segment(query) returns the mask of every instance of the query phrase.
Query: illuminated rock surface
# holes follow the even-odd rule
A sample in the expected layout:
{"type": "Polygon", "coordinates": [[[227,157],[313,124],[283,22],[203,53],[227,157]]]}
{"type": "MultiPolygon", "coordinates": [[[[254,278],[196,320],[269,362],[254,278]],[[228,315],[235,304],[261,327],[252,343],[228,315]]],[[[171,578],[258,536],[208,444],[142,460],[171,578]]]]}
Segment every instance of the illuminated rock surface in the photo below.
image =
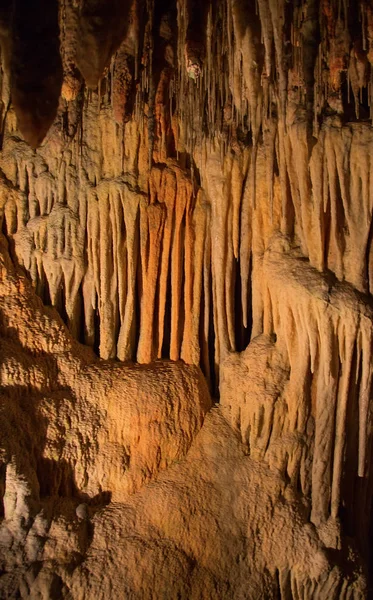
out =
{"type": "Polygon", "coordinates": [[[314,599],[367,599],[370,587],[372,490],[373,198],[373,9],[368,1],[304,0],[217,0],[213,2],[142,0],[8,0],[0,8],[1,86],[0,125],[0,336],[0,597],[46,598],[314,599]]]}

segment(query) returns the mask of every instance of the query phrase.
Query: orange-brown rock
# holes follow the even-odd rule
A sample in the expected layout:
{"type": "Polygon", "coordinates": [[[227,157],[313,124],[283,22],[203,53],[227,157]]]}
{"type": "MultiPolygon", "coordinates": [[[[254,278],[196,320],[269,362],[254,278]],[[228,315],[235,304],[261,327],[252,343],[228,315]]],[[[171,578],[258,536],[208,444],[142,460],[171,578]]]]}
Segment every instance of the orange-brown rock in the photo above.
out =
{"type": "Polygon", "coordinates": [[[218,0],[198,3],[194,0],[63,0],[30,2],[10,0],[0,5],[0,596],[28,598],[227,599],[362,600],[369,597],[373,486],[372,456],[373,332],[373,183],[372,74],[373,15],[369,1],[303,0],[218,0]]]}

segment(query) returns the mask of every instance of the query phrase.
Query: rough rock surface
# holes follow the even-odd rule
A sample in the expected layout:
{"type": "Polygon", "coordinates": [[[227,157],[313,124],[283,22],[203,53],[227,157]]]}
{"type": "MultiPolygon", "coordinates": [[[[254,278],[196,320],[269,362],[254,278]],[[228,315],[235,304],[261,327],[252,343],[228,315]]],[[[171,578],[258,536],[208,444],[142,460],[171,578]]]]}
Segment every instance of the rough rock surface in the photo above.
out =
{"type": "Polygon", "coordinates": [[[99,362],[91,352],[72,340],[55,312],[44,308],[26,279],[14,270],[3,243],[1,271],[2,384],[1,398],[3,517],[0,534],[3,575],[0,580],[3,597],[46,598],[106,598],[114,595],[131,598],[196,598],[277,597],[278,593],[303,598],[363,598],[366,586],[363,568],[351,543],[343,539],[336,562],[316,527],[309,522],[309,503],[285,480],[280,469],[268,464],[246,448],[228,422],[226,407],[211,407],[207,386],[197,367],[167,361],[148,366],[123,365],[99,362]]]}
{"type": "Polygon", "coordinates": [[[373,240],[373,8],[368,0],[353,2],[330,0],[127,0],[5,0],[0,7],[0,432],[0,597],[31,598],[198,598],[364,599],[370,591],[373,478],[372,466],[373,240]]]}

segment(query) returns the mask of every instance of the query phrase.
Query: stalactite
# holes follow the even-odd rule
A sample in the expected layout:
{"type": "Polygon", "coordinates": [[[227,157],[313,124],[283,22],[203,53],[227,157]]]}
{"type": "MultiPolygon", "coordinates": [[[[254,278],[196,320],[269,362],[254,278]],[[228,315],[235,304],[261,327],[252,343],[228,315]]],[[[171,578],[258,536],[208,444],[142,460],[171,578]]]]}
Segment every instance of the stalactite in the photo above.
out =
{"type": "Polygon", "coordinates": [[[209,8],[209,2],[201,4],[195,0],[187,0],[186,7],[186,11],[187,25],[185,35],[185,67],[189,77],[194,80],[198,79],[202,70],[206,52],[205,45],[206,21],[209,8]]]}
{"type": "Polygon", "coordinates": [[[268,0],[272,20],[273,34],[273,40],[276,56],[276,69],[278,76],[279,113],[282,118],[285,118],[286,110],[287,80],[286,64],[284,54],[284,40],[285,10],[285,0],[268,0]]]}
{"type": "Polygon", "coordinates": [[[266,152],[267,166],[267,179],[268,195],[270,204],[270,208],[271,220],[273,221],[273,200],[274,173],[275,151],[275,140],[277,131],[276,124],[272,119],[268,119],[265,124],[263,130],[263,141],[265,148],[266,152]]]}
{"type": "Polygon", "coordinates": [[[170,125],[169,94],[172,72],[169,67],[165,67],[161,73],[155,97],[155,112],[156,134],[156,138],[158,141],[158,158],[160,162],[162,162],[167,159],[168,153],[170,134],[170,125]]]}
{"type": "Polygon", "coordinates": [[[169,279],[172,236],[174,224],[174,215],[177,189],[176,186],[176,176],[173,171],[168,169],[162,173],[162,181],[158,195],[159,202],[164,202],[166,209],[166,220],[165,220],[161,262],[159,278],[159,309],[158,336],[158,347],[157,358],[162,358],[162,348],[164,336],[165,319],[165,315],[167,299],[167,292],[169,279]]]}
{"type": "MultiPolygon", "coordinates": [[[[212,265],[212,279],[214,298],[214,322],[216,339],[215,352],[215,360],[218,365],[221,357],[231,349],[228,330],[227,310],[227,295],[231,292],[227,289],[226,282],[227,270],[229,270],[228,260],[228,245],[230,241],[228,235],[229,206],[228,201],[229,179],[226,181],[222,173],[217,176],[212,164],[209,171],[216,175],[212,179],[209,191],[211,206],[211,224],[212,230],[211,251],[215,259],[212,265]]],[[[228,157],[226,166],[228,173],[232,161],[232,157],[228,157]]],[[[218,155],[219,149],[215,150],[214,160],[218,161],[218,155]]],[[[232,261],[232,254],[230,258],[232,261]]]]}
{"type": "Polygon", "coordinates": [[[243,327],[248,328],[248,316],[249,298],[248,294],[250,271],[252,244],[252,206],[250,200],[250,190],[249,186],[250,176],[250,172],[254,167],[252,156],[250,156],[246,168],[246,175],[243,182],[241,206],[240,225],[240,257],[241,293],[241,300],[243,319],[243,327]]]}
{"type": "Polygon", "coordinates": [[[126,44],[124,42],[118,50],[114,63],[113,76],[113,84],[112,99],[114,118],[119,125],[123,125],[124,122],[128,114],[130,97],[133,80],[133,75],[130,55],[128,54],[126,44]]]}
{"type": "Polygon", "coordinates": [[[121,192],[121,196],[126,232],[127,272],[127,293],[125,298],[123,298],[124,307],[118,340],[117,351],[118,357],[122,360],[129,360],[134,358],[135,352],[136,303],[136,277],[139,247],[138,219],[139,211],[139,197],[131,194],[125,189],[121,192]]]}
{"type": "Polygon", "coordinates": [[[171,360],[178,360],[180,356],[181,329],[182,307],[181,309],[182,292],[183,254],[182,244],[184,236],[184,228],[183,223],[185,212],[188,208],[191,195],[191,190],[185,177],[181,172],[176,172],[177,182],[177,201],[175,204],[175,219],[173,240],[172,247],[171,270],[171,325],[170,356],[171,360]]]}
{"type": "Polygon", "coordinates": [[[12,48],[10,69],[11,73],[10,84],[12,100],[17,116],[18,126],[25,138],[32,147],[38,147],[43,140],[56,116],[62,81],[62,66],[58,45],[58,6],[56,2],[48,2],[40,0],[33,7],[27,2],[19,0],[15,5],[12,24],[12,48]],[[43,46],[39,42],[39,30],[43,31],[43,46]]]}
{"type": "Polygon", "coordinates": [[[88,0],[79,7],[79,22],[76,51],[76,63],[86,82],[90,88],[95,89],[100,81],[105,70],[108,66],[112,55],[116,51],[126,34],[128,27],[128,19],[130,8],[130,2],[120,2],[113,0],[107,2],[88,0]]]}
{"type": "MultiPolygon", "coordinates": [[[[203,295],[203,278],[204,248],[205,241],[208,236],[206,208],[206,202],[203,195],[203,191],[199,190],[193,212],[189,212],[188,218],[186,239],[189,239],[185,258],[186,262],[185,267],[189,264],[191,268],[191,272],[188,279],[189,287],[188,292],[189,296],[185,304],[185,322],[181,356],[184,361],[190,364],[199,364],[202,360],[200,345],[200,336],[201,318],[206,332],[206,325],[203,321],[203,317],[208,319],[208,316],[201,315],[201,297],[207,303],[206,292],[203,295]]],[[[208,343],[208,334],[205,338],[206,346],[208,343]]],[[[209,364],[208,358],[205,364],[209,364]]]]}
{"type": "Polygon", "coordinates": [[[268,79],[271,78],[272,72],[272,57],[273,35],[273,28],[269,4],[268,0],[258,0],[258,7],[261,24],[261,30],[262,40],[264,44],[265,50],[265,75],[268,79]]]}
{"type": "Polygon", "coordinates": [[[155,303],[156,285],[158,277],[159,262],[165,214],[162,204],[151,204],[145,208],[144,202],[140,202],[140,247],[142,279],[142,298],[140,310],[140,333],[137,354],[137,361],[140,363],[149,363],[155,356],[153,342],[154,337],[153,330],[155,322],[155,303]]]}
{"type": "Polygon", "coordinates": [[[153,160],[154,139],[155,133],[155,91],[153,58],[154,52],[153,44],[154,34],[154,0],[147,0],[147,7],[148,21],[146,26],[145,41],[147,54],[146,59],[146,70],[148,101],[148,111],[147,115],[148,123],[148,142],[149,148],[148,152],[149,170],[151,169],[153,160]]]}
{"type": "Polygon", "coordinates": [[[205,373],[208,382],[211,383],[211,371],[209,353],[209,343],[211,306],[212,300],[211,295],[211,237],[210,233],[211,219],[211,211],[210,206],[206,201],[206,228],[207,234],[204,241],[203,262],[203,323],[201,345],[201,363],[205,373]]]}
{"type": "Polygon", "coordinates": [[[134,84],[138,77],[140,23],[141,15],[141,2],[132,2],[129,12],[128,18],[129,22],[126,34],[112,62],[113,67],[112,78],[112,104],[114,117],[117,123],[121,125],[124,121],[128,120],[133,109],[132,95],[134,92],[134,84]]]}
{"type": "MultiPolygon", "coordinates": [[[[343,283],[329,283],[327,276],[320,275],[305,263],[301,264],[296,255],[282,254],[279,247],[268,252],[263,269],[267,273],[266,286],[269,299],[265,304],[264,311],[273,315],[266,317],[268,333],[275,332],[280,343],[279,350],[289,357],[290,365],[289,384],[284,388],[283,397],[289,401],[289,412],[287,416],[289,431],[296,431],[305,436],[307,445],[307,424],[311,410],[315,425],[315,440],[312,462],[312,521],[319,524],[338,517],[342,500],[343,479],[347,476],[344,466],[348,453],[354,452],[359,455],[356,476],[364,476],[366,461],[367,428],[371,418],[366,411],[366,399],[371,392],[372,370],[370,363],[370,347],[372,331],[371,311],[353,287],[343,283]],[[356,446],[347,448],[347,415],[352,402],[357,403],[356,409],[359,414],[359,434],[356,446]],[[312,387],[315,391],[315,405],[307,405],[312,399],[308,396],[299,396],[299,382],[307,381],[310,376],[313,380],[312,387]],[[353,380],[359,387],[358,395],[354,396],[350,392],[353,380]],[[360,360],[352,360],[357,348],[364,366],[360,373],[360,360]],[[300,368],[300,354],[306,352],[304,366],[300,368]],[[298,396],[297,403],[293,395],[298,396]]],[[[297,459],[298,465],[303,459],[300,455],[297,459]]]]}
{"type": "Polygon", "coordinates": [[[73,3],[66,0],[62,0],[60,7],[60,13],[59,18],[60,24],[61,46],[61,55],[63,67],[63,80],[61,92],[62,97],[67,101],[75,100],[81,88],[81,84],[75,63],[76,59],[77,36],[78,30],[78,13],[77,8],[73,3]]]}

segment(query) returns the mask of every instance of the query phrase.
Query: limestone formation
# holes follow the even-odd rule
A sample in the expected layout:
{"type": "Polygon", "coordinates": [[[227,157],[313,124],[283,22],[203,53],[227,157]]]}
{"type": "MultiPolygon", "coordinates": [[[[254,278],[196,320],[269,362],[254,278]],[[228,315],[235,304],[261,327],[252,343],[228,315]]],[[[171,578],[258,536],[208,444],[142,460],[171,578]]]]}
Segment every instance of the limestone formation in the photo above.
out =
{"type": "Polygon", "coordinates": [[[0,598],[145,599],[364,599],[371,591],[373,469],[373,362],[373,4],[368,0],[37,0],[4,0],[0,7],[0,563],[0,598]]]}

